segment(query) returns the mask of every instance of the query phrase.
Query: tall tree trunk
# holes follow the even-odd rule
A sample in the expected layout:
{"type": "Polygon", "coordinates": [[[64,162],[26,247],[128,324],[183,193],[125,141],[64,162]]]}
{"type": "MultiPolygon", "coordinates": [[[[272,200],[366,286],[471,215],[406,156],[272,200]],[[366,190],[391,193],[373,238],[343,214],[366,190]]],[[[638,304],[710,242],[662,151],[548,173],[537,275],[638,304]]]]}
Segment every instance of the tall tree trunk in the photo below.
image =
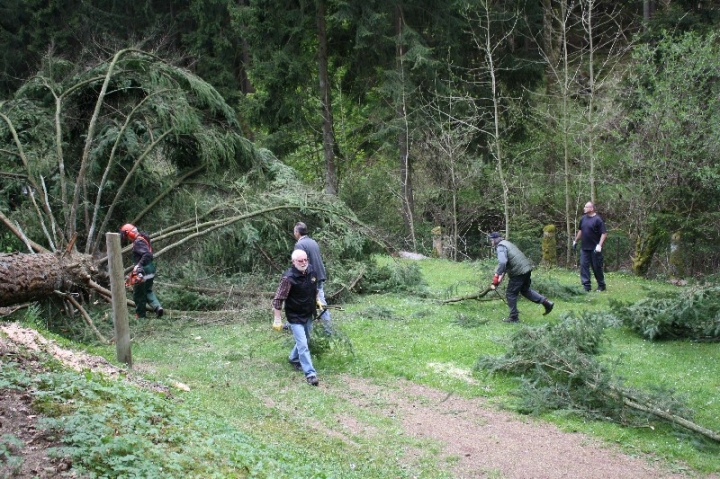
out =
{"type": "Polygon", "coordinates": [[[589,76],[588,85],[589,93],[588,116],[588,128],[589,126],[588,139],[589,169],[590,201],[596,203],[595,161],[594,144],[594,131],[595,119],[594,115],[595,99],[595,85],[594,56],[593,19],[592,15],[594,7],[594,0],[587,0],[586,5],[586,30],[588,35],[589,53],[588,72],[589,76]]]}
{"type": "Polygon", "coordinates": [[[332,109],[331,98],[331,88],[328,79],[328,67],[327,42],[325,16],[325,4],[324,0],[317,0],[317,8],[318,52],[319,83],[321,104],[323,120],[323,144],[325,164],[325,193],[333,195],[337,195],[338,184],[335,160],[335,142],[332,109]]]}
{"type": "Polygon", "coordinates": [[[414,209],[411,162],[409,156],[409,137],[406,106],[404,72],[404,65],[405,45],[403,37],[404,21],[402,6],[398,5],[395,10],[396,32],[396,59],[400,80],[400,96],[396,103],[396,115],[401,126],[398,137],[401,189],[402,212],[406,230],[410,235],[412,250],[416,251],[416,241],[414,229],[414,209]]]}
{"type": "Polygon", "coordinates": [[[491,31],[491,19],[490,6],[489,2],[483,2],[485,13],[485,42],[483,47],[485,54],[488,72],[491,82],[491,91],[493,106],[493,123],[494,131],[490,146],[491,152],[496,161],[496,166],[503,194],[503,203],[505,226],[505,238],[509,239],[511,230],[510,225],[509,187],[505,175],[503,165],[504,160],[501,142],[500,121],[500,96],[497,83],[493,51],[495,47],[492,42],[491,31]]]}
{"type": "MultiPolygon", "coordinates": [[[[543,48],[547,58],[548,63],[545,77],[548,79],[552,78],[554,74],[553,70],[557,63],[559,57],[559,53],[557,49],[558,45],[554,40],[554,32],[553,23],[555,16],[553,11],[552,0],[542,0],[543,10],[543,48]]],[[[546,93],[550,94],[554,82],[548,81],[546,83],[546,93]]]]}
{"type": "MultiPolygon", "coordinates": [[[[241,27],[241,36],[240,40],[241,46],[241,62],[239,66],[238,76],[241,80],[241,87],[243,95],[256,92],[248,76],[248,71],[251,67],[251,61],[249,45],[244,34],[247,27],[243,24],[241,27]]],[[[242,8],[248,8],[248,0],[239,0],[238,5],[242,8]]]]}
{"type": "Polygon", "coordinates": [[[560,23],[560,36],[559,47],[562,54],[562,90],[560,93],[562,97],[562,131],[565,198],[566,240],[566,264],[570,264],[573,233],[573,225],[574,211],[570,211],[572,206],[570,185],[571,177],[569,142],[570,142],[569,107],[570,83],[571,79],[567,40],[568,22],[567,0],[560,0],[560,23]]]}

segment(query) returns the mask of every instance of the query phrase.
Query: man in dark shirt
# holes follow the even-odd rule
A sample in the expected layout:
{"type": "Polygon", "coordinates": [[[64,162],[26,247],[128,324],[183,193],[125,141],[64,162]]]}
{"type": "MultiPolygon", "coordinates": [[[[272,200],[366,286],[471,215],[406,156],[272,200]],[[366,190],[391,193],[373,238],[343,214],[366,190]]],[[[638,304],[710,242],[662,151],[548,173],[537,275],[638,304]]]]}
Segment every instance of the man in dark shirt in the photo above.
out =
{"type": "Polygon", "coordinates": [[[285,315],[295,340],[295,345],[291,351],[288,360],[295,368],[304,372],[308,384],[317,387],[319,383],[316,371],[313,366],[309,348],[309,340],[311,336],[313,319],[316,312],[317,292],[318,279],[313,267],[308,262],[307,254],[301,250],[295,250],[292,254],[292,265],[283,275],[272,303],[274,318],[274,322],[280,322],[283,304],[285,305],[285,315]]]}
{"type": "Polygon", "coordinates": [[[584,214],[580,221],[579,229],[573,242],[573,249],[576,249],[578,241],[582,238],[580,258],[580,272],[581,282],[586,292],[590,291],[591,287],[590,266],[598,284],[597,291],[601,292],[606,290],[606,285],[604,280],[602,246],[607,237],[607,233],[604,221],[595,211],[595,205],[591,202],[586,202],[584,209],[584,214]]]}

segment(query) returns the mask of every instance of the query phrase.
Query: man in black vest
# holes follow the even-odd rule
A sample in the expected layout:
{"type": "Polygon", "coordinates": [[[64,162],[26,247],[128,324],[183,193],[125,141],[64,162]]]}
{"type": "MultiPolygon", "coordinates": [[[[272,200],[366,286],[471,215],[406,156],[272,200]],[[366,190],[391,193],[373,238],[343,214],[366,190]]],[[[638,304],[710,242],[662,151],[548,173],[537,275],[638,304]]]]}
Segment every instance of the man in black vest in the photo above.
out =
{"type": "Polygon", "coordinates": [[[313,366],[309,348],[313,320],[316,310],[318,279],[313,267],[308,262],[307,254],[301,250],[295,250],[292,254],[292,265],[283,275],[272,303],[275,322],[280,322],[283,302],[285,306],[285,315],[295,340],[295,345],[291,351],[288,360],[293,367],[304,372],[308,384],[317,387],[319,383],[316,371],[313,366]]]}
{"type": "Polygon", "coordinates": [[[498,263],[492,282],[491,288],[495,289],[501,282],[506,273],[510,278],[506,291],[507,304],[510,311],[509,317],[504,319],[505,322],[515,323],[519,322],[519,313],[517,307],[518,294],[521,294],[530,301],[543,305],[545,310],[543,315],[549,314],[554,307],[554,303],[530,288],[531,280],[532,262],[512,243],[503,239],[500,233],[494,232],[488,236],[497,253],[498,263]]]}
{"type": "MultiPolygon", "coordinates": [[[[327,305],[324,292],[324,284],[327,279],[326,269],[325,269],[318,243],[308,235],[308,229],[306,223],[299,222],[294,225],[293,235],[297,241],[293,249],[305,251],[308,257],[309,263],[316,272],[318,281],[318,300],[323,307],[327,305]]],[[[320,317],[325,333],[329,335],[332,334],[331,318],[328,309],[325,308],[320,317]]]]}

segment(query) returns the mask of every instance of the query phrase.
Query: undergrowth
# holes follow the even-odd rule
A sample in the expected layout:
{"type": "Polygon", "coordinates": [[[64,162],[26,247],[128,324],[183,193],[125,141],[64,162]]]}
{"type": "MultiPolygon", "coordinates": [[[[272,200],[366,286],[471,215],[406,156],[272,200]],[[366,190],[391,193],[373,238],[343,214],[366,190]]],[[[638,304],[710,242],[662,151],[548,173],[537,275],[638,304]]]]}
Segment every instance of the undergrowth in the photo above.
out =
{"type": "MultiPolygon", "coordinates": [[[[319,469],[304,463],[291,455],[268,446],[229,426],[223,421],[206,414],[198,416],[190,407],[169,397],[87,371],[83,373],[61,370],[53,360],[45,358],[46,372],[29,375],[18,363],[4,360],[0,375],[0,389],[9,388],[27,389],[33,396],[33,408],[45,417],[39,421],[39,428],[63,442],[63,446],[51,449],[49,456],[71,458],[76,471],[95,477],[171,478],[180,477],[324,477],[319,469]]],[[[4,438],[0,443],[0,458],[12,459],[8,448],[13,438],[4,438]]]]}

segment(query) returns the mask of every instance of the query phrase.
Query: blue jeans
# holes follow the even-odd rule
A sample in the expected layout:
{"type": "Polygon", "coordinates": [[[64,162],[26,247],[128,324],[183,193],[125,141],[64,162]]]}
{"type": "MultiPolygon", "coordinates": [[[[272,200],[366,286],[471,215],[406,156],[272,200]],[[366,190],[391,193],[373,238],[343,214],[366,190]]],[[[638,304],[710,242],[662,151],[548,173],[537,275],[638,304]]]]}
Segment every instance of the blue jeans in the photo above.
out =
{"type": "Polygon", "coordinates": [[[290,323],[289,326],[292,332],[295,341],[295,345],[291,351],[288,359],[291,362],[299,362],[306,377],[312,376],[316,376],[316,371],[313,366],[308,343],[311,336],[312,326],[312,317],[306,324],[296,324],[290,323]]]}
{"type": "Polygon", "coordinates": [[[606,286],[604,278],[603,265],[603,255],[593,250],[586,250],[582,249],[580,257],[580,271],[581,283],[586,291],[590,291],[591,287],[590,266],[597,281],[599,290],[605,290],[606,286]]]}
{"type": "MultiPolygon", "coordinates": [[[[330,316],[329,310],[325,310],[325,311],[320,317],[325,333],[329,335],[332,333],[331,317],[330,316]]],[[[320,281],[317,288],[318,298],[323,305],[328,305],[325,299],[324,288],[324,281],[320,281]]]]}

